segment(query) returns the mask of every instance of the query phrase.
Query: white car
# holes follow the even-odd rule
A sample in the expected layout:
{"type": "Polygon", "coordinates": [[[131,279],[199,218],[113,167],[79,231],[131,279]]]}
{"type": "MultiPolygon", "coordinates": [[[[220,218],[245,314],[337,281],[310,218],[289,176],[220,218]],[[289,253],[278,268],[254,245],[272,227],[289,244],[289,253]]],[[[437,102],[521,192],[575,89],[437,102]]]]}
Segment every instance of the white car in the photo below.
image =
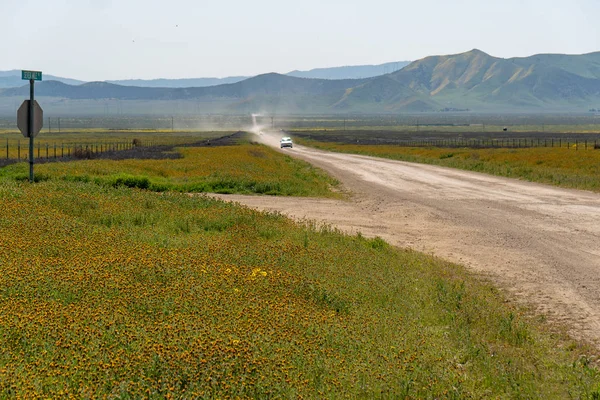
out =
{"type": "Polygon", "coordinates": [[[282,148],[286,147],[293,148],[293,146],[292,139],[289,137],[283,137],[280,141],[280,147],[282,148]]]}

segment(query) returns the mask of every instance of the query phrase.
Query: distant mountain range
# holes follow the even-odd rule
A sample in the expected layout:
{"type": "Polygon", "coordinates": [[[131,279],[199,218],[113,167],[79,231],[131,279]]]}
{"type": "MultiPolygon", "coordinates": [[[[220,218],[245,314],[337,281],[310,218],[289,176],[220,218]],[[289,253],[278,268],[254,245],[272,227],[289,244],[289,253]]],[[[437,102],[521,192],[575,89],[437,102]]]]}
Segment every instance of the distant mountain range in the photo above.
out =
{"type": "MultiPolygon", "coordinates": [[[[50,106],[76,107],[78,102],[86,102],[88,113],[102,101],[105,110],[110,108],[110,103],[118,100],[120,109],[132,113],[157,113],[167,104],[178,103],[170,110],[179,112],[234,113],[261,112],[287,113],[379,113],[459,111],[487,112],[579,112],[600,107],[600,52],[581,55],[562,55],[544,54],[523,58],[502,59],[491,56],[479,50],[473,50],[462,54],[428,57],[411,63],[405,67],[380,76],[360,79],[309,79],[271,73],[257,76],[234,83],[205,87],[170,88],[133,87],[97,82],[74,86],[55,81],[43,81],[36,86],[36,93],[47,98],[46,104],[50,106]]],[[[28,87],[0,90],[0,100],[28,96],[28,87]]]]}
{"type": "Polygon", "coordinates": [[[297,71],[297,70],[287,73],[286,75],[295,77],[317,79],[358,79],[374,77],[394,72],[399,70],[411,63],[408,61],[402,61],[398,62],[393,62],[377,65],[371,65],[349,66],[326,68],[319,68],[306,71],[297,71]]]}
{"type": "Polygon", "coordinates": [[[141,79],[119,80],[110,80],[106,82],[124,86],[151,87],[172,88],[199,87],[215,86],[222,84],[236,83],[249,78],[248,76],[233,76],[235,77],[217,78],[195,78],[173,79],[157,79],[145,80],[141,79]]]}
{"type": "MultiPolygon", "coordinates": [[[[342,67],[320,68],[314,69],[307,71],[292,71],[285,75],[289,76],[318,79],[356,79],[372,77],[389,73],[396,71],[409,64],[408,60],[377,65],[344,66],[342,67]]],[[[233,76],[222,78],[196,78],[174,79],[152,79],[148,80],[140,79],[116,80],[107,80],[106,82],[124,86],[175,88],[198,87],[216,86],[222,84],[236,83],[251,77],[249,76],[233,76]]],[[[21,80],[21,70],[11,70],[9,71],[0,71],[0,88],[10,88],[22,86],[27,83],[21,80]]],[[[72,79],[59,77],[51,75],[44,75],[44,81],[53,80],[72,85],[80,85],[88,82],[72,79]]]]}

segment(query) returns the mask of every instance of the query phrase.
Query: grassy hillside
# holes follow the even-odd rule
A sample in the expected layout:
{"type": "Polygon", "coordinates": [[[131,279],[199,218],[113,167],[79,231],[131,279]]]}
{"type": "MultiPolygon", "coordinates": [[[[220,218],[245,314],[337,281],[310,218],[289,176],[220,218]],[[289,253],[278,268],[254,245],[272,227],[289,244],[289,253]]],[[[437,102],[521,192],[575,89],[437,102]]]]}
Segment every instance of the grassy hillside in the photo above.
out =
{"type": "MultiPolygon", "coordinates": [[[[600,74],[598,60],[600,53],[594,53],[578,56],[535,56],[518,59],[504,59],[493,57],[479,50],[473,50],[469,52],[455,55],[428,57],[414,62],[403,69],[388,76],[375,78],[364,85],[363,91],[369,90],[371,99],[382,91],[378,87],[383,79],[393,79],[406,90],[412,91],[412,96],[420,95],[429,97],[429,101],[437,105],[437,110],[447,107],[462,109],[506,111],[510,110],[539,109],[558,110],[562,107],[571,110],[578,109],[583,112],[592,104],[600,103],[600,80],[596,74],[600,74]]],[[[403,107],[394,107],[399,111],[403,107]]]]}
{"type": "Polygon", "coordinates": [[[551,54],[541,54],[530,57],[522,58],[517,58],[511,59],[516,63],[528,66],[538,63],[553,66],[571,73],[587,78],[600,79],[600,52],[590,53],[591,54],[577,55],[551,54]]]}

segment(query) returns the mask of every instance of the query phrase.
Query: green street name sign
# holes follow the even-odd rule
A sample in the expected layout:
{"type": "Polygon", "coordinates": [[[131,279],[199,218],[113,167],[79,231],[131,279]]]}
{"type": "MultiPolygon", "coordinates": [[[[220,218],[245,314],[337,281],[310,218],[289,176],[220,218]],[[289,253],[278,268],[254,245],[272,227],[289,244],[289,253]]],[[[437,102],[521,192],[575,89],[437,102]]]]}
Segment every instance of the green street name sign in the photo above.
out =
{"type": "Polygon", "coordinates": [[[32,71],[22,70],[22,80],[30,80],[41,81],[42,79],[42,72],[40,71],[32,71]]]}

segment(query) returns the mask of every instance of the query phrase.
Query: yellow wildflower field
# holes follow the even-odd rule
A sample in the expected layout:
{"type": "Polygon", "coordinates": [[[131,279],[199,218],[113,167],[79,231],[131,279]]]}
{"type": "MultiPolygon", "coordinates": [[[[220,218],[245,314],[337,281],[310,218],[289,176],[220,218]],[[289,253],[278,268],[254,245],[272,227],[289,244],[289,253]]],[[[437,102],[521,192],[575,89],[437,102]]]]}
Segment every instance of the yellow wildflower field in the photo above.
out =
{"type": "MultiPolygon", "coordinates": [[[[186,147],[174,148],[173,153],[181,155],[181,158],[163,159],[87,160],[40,164],[35,167],[35,173],[42,179],[62,179],[76,181],[94,182],[111,186],[124,185],[159,191],[235,193],[254,193],[291,196],[339,197],[340,195],[331,189],[339,184],[336,180],[307,163],[282,154],[263,145],[244,143],[238,145],[224,146],[186,147]]],[[[6,167],[0,175],[19,177],[23,179],[28,177],[28,164],[23,163],[6,167]]]]}
{"type": "Polygon", "coordinates": [[[168,192],[163,193],[54,179],[32,184],[3,178],[0,187],[0,397],[263,398],[335,398],[514,397],[555,398],[592,396],[600,391],[598,370],[591,365],[588,350],[545,328],[506,302],[494,288],[468,276],[461,267],[410,251],[392,248],[380,239],[344,236],[331,228],[297,224],[277,214],[267,214],[204,197],[168,192]]]}

